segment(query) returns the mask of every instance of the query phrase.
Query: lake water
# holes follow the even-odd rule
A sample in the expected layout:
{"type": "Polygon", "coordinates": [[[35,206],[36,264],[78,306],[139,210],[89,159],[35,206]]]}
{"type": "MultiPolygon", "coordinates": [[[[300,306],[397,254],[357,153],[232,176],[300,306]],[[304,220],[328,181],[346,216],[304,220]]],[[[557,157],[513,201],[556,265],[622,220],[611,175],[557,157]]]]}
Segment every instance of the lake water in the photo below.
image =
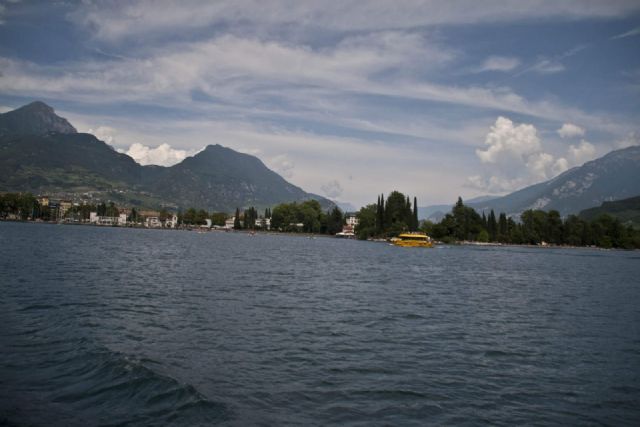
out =
{"type": "Polygon", "coordinates": [[[595,250],[482,247],[397,248],[386,244],[331,239],[232,233],[205,233],[9,223],[0,223],[0,424],[17,425],[264,425],[443,425],[637,425],[640,421],[640,253],[595,250]]]}

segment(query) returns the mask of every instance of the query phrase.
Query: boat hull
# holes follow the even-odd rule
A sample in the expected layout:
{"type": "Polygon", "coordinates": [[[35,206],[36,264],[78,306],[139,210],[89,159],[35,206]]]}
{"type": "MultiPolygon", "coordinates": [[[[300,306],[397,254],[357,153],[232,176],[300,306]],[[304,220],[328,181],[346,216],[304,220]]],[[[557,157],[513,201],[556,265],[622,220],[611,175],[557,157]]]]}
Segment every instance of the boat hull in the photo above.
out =
{"type": "Polygon", "coordinates": [[[404,247],[425,247],[429,248],[433,247],[433,243],[432,242],[422,241],[397,241],[393,243],[393,244],[397,246],[404,247]]]}

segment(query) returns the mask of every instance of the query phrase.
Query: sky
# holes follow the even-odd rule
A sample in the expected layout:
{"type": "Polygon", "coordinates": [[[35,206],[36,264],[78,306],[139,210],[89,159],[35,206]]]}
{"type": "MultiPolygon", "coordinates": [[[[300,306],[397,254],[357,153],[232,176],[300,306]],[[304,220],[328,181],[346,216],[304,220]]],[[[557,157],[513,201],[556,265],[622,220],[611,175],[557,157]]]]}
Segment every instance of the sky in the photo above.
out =
{"type": "Polygon", "coordinates": [[[375,202],[378,194],[397,190],[418,198],[421,207],[484,195],[501,195],[547,179],[615,149],[640,144],[640,2],[636,0],[580,0],[320,1],[193,0],[189,1],[36,1],[0,0],[0,111],[8,111],[35,100],[45,101],[82,132],[89,132],[143,164],[172,165],[214,143],[259,157],[266,165],[305,190],[357,206],[375,202]]]}

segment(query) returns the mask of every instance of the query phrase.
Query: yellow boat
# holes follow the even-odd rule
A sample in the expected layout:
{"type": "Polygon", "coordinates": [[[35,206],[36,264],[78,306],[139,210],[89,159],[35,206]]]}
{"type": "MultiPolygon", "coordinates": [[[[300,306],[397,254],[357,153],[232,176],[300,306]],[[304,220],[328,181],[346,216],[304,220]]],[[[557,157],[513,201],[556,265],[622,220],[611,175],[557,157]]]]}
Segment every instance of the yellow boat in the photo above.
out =
{"type": "Polygon", "coordinates": [[[397,239],[394,239],[393,244],[397,246],[406,247],[433,247],[433,242],[430,237],[424,233],[414,232],[412,233],[404,233],[399,235],[397,239]]]}

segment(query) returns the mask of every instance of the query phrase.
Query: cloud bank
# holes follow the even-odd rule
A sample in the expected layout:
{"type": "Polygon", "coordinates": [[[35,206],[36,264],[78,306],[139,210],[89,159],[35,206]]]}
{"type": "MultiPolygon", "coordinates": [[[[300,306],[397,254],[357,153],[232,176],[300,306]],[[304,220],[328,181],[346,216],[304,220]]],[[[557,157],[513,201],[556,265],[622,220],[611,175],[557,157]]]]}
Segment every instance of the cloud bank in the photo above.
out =
{"type": "Polygon", "coordinates": [[[138,163],[143,166],[150,165],[171,166],[179,163],[187,157],[189,153],[185,150],[174,149],[168,144],[164,143],[154,148],[138,143],[134,143],[126,150],[117,150],[133,158],[138,163]]]}
{"type": "MultiPolygon", "coordinates": [[[[596,147],[583,139],[578,145],[570,145],[565,156],[556,157],[544,150],[536,128],[531,124],[516,124],[506,117],[498,117],[485,139],[486,150],[479,149],[475,152],[481,162],[490,168],[488,173],[484,175],[474,175],[467,178],[466,186],[494,193],[502,193],[519,189],[528,185],[547,180],[574,166],[580,165],[596,157],[596,147]]],[[[584,135],[584,130],[574,125],[566,124],[562,127],[568,135],[584,135]]]]}

